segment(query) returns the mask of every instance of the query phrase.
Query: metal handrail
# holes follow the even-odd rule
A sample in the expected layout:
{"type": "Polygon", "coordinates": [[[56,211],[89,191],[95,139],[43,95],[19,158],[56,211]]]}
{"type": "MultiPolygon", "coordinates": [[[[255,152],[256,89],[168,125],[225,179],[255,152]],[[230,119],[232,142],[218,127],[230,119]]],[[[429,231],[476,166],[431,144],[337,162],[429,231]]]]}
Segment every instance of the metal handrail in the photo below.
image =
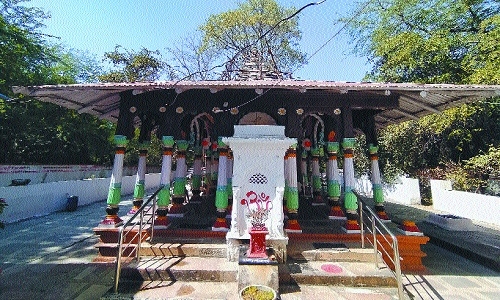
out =
{"type": "MultiPolygon", "coordinates": [[[[121,270],[121,262],[124,255],[124,251],[130,247],[135,239],[137,238],[137,242],[135,254],[135,259],[139,260],[141,247],[144,222],[144,214],[151,211],[151,217],[145,222],[153,225],[154,216],[156,209],[156,201],[153,201],[157,195],[163,188],[161,185],[160,188],[154,192],[132,216],[121,226],[119,231],[118,248],[115,266],[115,279],[114,292],[118,293],[118,287],[121,270]],[[128,234],[139,225],[139,229],[137,233],[129,239],[128,243],[123,247],[124,237],[128,235],[128,234]],[[137,216],[140,219],[136,220],[137,216]],[[151,206],[148,205],[152,202],[151,206]]],[[[151,226],[150,240],[152,240],[154,235],[154,226],[151,226]]],[[[135,253],[132,250],[130,254],[135,253]]],[[[126,256],[130,257],[131,255],[126,256]]]]}
{"type": "Polygon", "coordinates": [[[375,265],[378,269],[378,265],[379,247],[381,252],[384,252],[386,256],[390,259],[394,266],[394,271],[397,283],[399,299],[404,299],[401,268],[400,261],[401,259],[399,254],[398,241],[396,236],[384,223],[370,207],[366,205],[362,198],[362,196],[355,192],[358,199],[361,234],[361,242],[362,248],[365,248],[365,223],[364,212],[368,213],[367,219],[371,222],[371,226],[366,226],[366,230],[374,237],[372,241],[368,240],[374,249],[375,259],[375,265]],[[377,238],[377,234],[382,237],[383,241],[385,241],[387,245],[391,246],[392,251],[392,255],[383,247],[382,242],[377,238]],[[387,234],[390,238],[390,241],[387,237],[387,234]]]}

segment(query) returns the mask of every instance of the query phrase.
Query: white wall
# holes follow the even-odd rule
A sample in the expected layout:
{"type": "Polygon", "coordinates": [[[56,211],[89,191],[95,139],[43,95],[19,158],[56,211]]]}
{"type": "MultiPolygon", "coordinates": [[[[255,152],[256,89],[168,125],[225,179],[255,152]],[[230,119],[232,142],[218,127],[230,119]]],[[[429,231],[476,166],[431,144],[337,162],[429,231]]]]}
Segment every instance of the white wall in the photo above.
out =
{"type": "Polygon", "coordinates": [[[433,205],[434,210],[446,212],[461,217],[483,222],[489,223],[500,226],[500,197],[491,196],[466,192],[452,190],[452,185],[450,181],[440,180],[430,180],[433,205]]]}
{"type": "MultiPolygon", "coordinates": [[[[109,189],[110,178],[97,178],[93,179],[54,182],[39,184],[32,184],[24,186],[20,186],[0,187],[0,198],[4,198],[8,205],[0,216],[3,221],[9,223],[36,216],[45,215],[56,211],[60,211],[66,209],[67,195],[79,196],[78,203],[79,206],[101,201],[106,199],[109,189]]],[[[132,194],[134,190],[136,175],[131,176],[124,176],[122,179],[122,195],[132,194]]],[[[145,179],[146,189],[151,189],[159,186],[160,182],[160,173],[154,173],[152,174],[147,174],[145,179]]]]}
{"type": "MultiPolygon", "coordinates": [[[[16,179],[29,179],[31,184],[45,183],[69,180],[80,180],[88,178],[105,178],[111,176],[112,168],[92,165],[0,165],[0,187],[4,187],[8,186],[16,179]]],[[[137,167],[124,167],[123,176],[133,175],[137,172],[137,167]]]]}
{"type": "MultiPolygon", "coordinates": [[[[404,177],[400,177],[395,183],[391,184],[384,184],[383,187],[385,201],[397,203],[406,205],[415,204],[420,204],[421,200],[418,179],[408,178],[404,177]]],[[[372,189],[372,183],[368,177],[363,177],[356,180],[356,185],[355,189],[360,193],[369,197],[372,197],[373,194],[372,189]]]]}

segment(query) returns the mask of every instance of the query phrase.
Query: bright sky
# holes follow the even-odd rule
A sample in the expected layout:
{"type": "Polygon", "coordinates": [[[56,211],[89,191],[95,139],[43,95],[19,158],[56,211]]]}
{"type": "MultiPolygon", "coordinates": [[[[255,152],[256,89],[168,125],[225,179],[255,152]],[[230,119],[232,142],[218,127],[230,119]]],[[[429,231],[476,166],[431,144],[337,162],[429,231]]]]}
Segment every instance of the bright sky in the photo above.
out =
{"type": "MultiPolygon", "coordinates": [[[[29,4],[43,9],[51,14],[51,19],[45,21],[46,26],[44,33],[60,37],[62,43],[72,48],[87,51],[96,55],[98,59],[102,59],[104,52],[114,51],[115,45],[120,45],[128,49],[138,51],[141,47],[166,53],[165,49],[173,44],[178,43],[191,34],[212,15],[236,8],[239,0],[121,0],[117,1],[107,0],[32,0],[29,4]]],[[[351,52],[353,45],[349,44],[347,35],[343,31],[310,59],[307,65],[295,72],[295,78],[313,80],[360,81],[370,68],[366,58],[354,56],[351,52]]],[[[323,4],[307,7],[300,13],[299,25],[303,35],[300,46],[309,56],[340,31],[340,26],[333,21],[352,7],[354,0],[326,0],[323,4]]],[[[311,0],[277,0],[280,4],[286,7],[293,6],[299,8],[311,2],[311,0]]]]}

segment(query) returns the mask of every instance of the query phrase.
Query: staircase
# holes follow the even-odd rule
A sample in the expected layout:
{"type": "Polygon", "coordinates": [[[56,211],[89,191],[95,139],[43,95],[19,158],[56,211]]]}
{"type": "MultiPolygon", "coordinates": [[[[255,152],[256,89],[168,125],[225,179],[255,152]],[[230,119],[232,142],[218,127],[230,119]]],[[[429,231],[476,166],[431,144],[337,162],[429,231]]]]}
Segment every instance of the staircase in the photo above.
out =
{"type": "MultiPolygon", "coordinates": [[[[303,233],[288,233],[287,260],[284,264],[260,265],[249,265],[227,260],[226,232],[216,232],[209,230],[215,219],[211,214],[200,214],[198,209],[189,210],[184,218],[170,218],[173,224],[167,229],[155,229],[153,233],[149,224],[143,227],[139,259],[134,259],[138,246],[138,229],[134,227],[124,235],[122,246],[121,273],[118,286],[119,296],[141,298],[153,298],[186,297],[190,299],[237,299],[238,291],[249,283],[269,285],[279,292],[280,299],[297,299],[381,297],[388,299],[402,299],[394,274],[385,262],[382,254],[376,257],[372,248],[362,249],[359,234],[344,234],[339,232],[344,220],[327,220],[327,208],[323,207],[312,208],[309,216],[316,217],[300,220],[303,233]]],[[[99,237],[97,262],[116,262],[118,250],[119,228],[97,228],[93,229],[99,237]]],[[[117,295],[110,292],[110,299],[116,299],[117,295]]]]}
{"type": "MultiPolygon", "coordinates": [[[[119,294],[123,296],[132,295],[140,298],[173,297],[185,296],[191,299],[220,298],[220,295],[237,295],[252,273],[264,281],[275,281],[282,299],[295,299],[292,297],[307,297],[308,293],[315,294],[314,289],[327,286],[341,290],[353,289],[358,292],[364,290],[371,294],[375,291],[397,299],[397,283],[393,274],[388,267],[379,260],[379,268],[375,267],[373,249],[360,249],[359,243],[351,241],[339,242],[312,242],[290,236],[287,263],[270,267],[265,266],[241,265],[237,262],[229,262],[226,257],[226,248],[225,233],[201,230],[167,229],[154,231],[155,237],[153,244],[147,239],[141,243],[141,256],[139,260],[124,259],[120,279],[119,294]]],[[[106,256],[116,252],[117,244],[103,242],[102,237],[109,238],[116,229],[101,230],[101,241],[98,245],[100,254],[96,260],[111,262],[116,257],[106,256]]]]}

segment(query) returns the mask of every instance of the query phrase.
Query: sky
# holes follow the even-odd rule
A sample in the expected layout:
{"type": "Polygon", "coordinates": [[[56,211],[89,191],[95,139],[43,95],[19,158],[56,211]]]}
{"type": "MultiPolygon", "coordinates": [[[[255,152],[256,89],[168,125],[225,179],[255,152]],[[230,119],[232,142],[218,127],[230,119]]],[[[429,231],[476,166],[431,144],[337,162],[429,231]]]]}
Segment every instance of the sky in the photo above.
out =
{"type": "MultiPolygon", "coordinates": [[[[60,42],[71,48],[89,52],[101,60],[105,52],[113,51],[117,44],[127,49],[137,51],[144,47],[152,51],[157,50],[166,54],[165,48],[171,47],[193,33],[212,15],[236,8],[240,0],[73,0],[31,0],[29,4],[50,13],[51,18],[44,21],[46,27],[41,32],[61,38],[60,42]]],[[[293,76],[299,79],[359,82],[371,68],[366,58],[352,54],[353,45],[349,43],[349,38],[340,25],[335,23],[335,19],[353,8],[354,0],[327,0],[321,4],[308,7],[299,14],[299,26],[302,33],[301,50],[311,56],[314,52],[319,51],[309,59],[309,63],[296,71],[293,76]],[[321,48],[331,37],[335,37],[327,45],[321,48]]],[[[312,2],[311,0],[277,0],[281,6],[299,8],[312,2]]]]}

